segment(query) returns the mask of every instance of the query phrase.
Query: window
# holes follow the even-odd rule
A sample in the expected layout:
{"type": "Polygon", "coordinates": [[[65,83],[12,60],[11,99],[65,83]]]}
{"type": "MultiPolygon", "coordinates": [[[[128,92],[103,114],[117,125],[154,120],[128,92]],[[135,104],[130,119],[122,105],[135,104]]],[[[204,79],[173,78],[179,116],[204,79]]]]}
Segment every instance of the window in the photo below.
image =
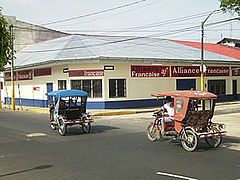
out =
{"type": "Polygon", "coordinates": [[[183,110],[184,100],[183,98],[176,98],[176,113],[182,113],[183,110]]]}
{"type": "Polygon", "coordinates": [[[112,98],[122,97],[126,97],[126,79],[109,79],[109,97],[112,98]]]}
{"type": "Polygon", "coordinates": [[[226,94],[226,80],[208,80],[208,91],[213,93],[217,95],[222,94],[226,94]]]}
{"type": "Polygon", "coordinates": [[[3,82],[0,82],[1,84],[1,89],[3,89],[3,82]]]}
{"type": "Polygon", "coordinates": [[[65,90],[66,88],[66,80],[58,80],[58,90],[65,90]]]}
{"type": "Polygon", "coordinates": [[[102,96],[102,81],[101,79],[98,79],[94,80],[71,80],[71,89],[82,90],[87,92],[88,93],[88,97],[95,98],[103,97],[102,96]]]}

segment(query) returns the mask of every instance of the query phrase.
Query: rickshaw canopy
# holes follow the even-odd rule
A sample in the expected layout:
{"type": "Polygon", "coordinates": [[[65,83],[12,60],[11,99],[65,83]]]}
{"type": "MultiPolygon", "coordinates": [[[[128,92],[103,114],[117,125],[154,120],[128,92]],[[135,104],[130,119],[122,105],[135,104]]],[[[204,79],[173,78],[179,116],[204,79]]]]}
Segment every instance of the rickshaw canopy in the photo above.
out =
{"type": "Polygon", "coordinates": [[[84,97],[82,96],[87,97],[87,92],[79,90],[57,90],[59,91],[55,91],[48,93],[48,96],[59,97],[84,97]]]}
{"type": "Polygon", "coordinates": [[[215,94],[208,92],[204,91],[190,90],[179,90],[175,91],[172,91],[160,93],[156,93],[152,94],[152,96],[161,97],[168,96],[179,97],[192,99],[197,100],[215,99],[217,99],[217,96],[215,94]]]}

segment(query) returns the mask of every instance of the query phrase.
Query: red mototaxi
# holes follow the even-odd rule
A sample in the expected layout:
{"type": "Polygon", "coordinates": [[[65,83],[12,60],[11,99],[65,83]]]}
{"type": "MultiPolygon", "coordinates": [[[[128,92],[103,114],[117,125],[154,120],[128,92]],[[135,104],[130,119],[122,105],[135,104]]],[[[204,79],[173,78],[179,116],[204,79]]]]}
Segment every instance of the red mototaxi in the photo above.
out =
{"type": "MultiPolygon", "coordinates": [[[[175,91],[151,94],[153,95],[151,96],[160,97],[170,96],[174,98],[174,123],[165,123],[163,133],[166,134],[172,134],[175,138],[179,138],[185,150],[190,151],[194,151],[198,144],[200,138],[205,138],[207,144],[211,147],[217,147],[221,144],[222,140],[222,135],[226,134],[226,131],[224,131],[225,126],[224,124],[214,123],[212,122],[212,118],[214,113],[215,105],[217,97],[215,94],[208,92],[204,91],[190,90],[179,90],[175,91]],[[195,106],[191,105],[195,102],[195,106]]],[[[152,135],[153,139],[151,139],[150,128],[148,128],[148,137],[151,141],[155,141],[157,136],[152,135]]],[[[157,126],[155,132],[158,132],[159,124],[160,121],[156,119],[153,126],[157,126]]],[[[163,117],[157,117],[162,119],[163,117]]],[[[152,131],[154,128],[152,126],[152,131]]]]}

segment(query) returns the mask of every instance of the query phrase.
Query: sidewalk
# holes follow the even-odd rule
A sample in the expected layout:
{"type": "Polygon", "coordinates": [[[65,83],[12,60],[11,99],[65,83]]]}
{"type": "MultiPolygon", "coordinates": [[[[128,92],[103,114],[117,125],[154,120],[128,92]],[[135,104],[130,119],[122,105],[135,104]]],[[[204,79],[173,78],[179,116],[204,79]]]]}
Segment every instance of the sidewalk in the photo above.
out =
{"type": "MultiPolygon", "coordinates": [[[[89,112],[94,116],[100,116],[119,115],[130,114],[145,113],[152,112],[158,108],[159,107],[151,107],[153,108],[133,109],[87,109],[87,112],[89,112]]],[[[233,101],[235,102],[231,102],[217,103],[215,109],[215,114],[219,114],[218,113],[222,114],[224,112],[222,112],[223,110],[227,111],[228,110],[233,111],[233,110],[240,112],[240,101],[233,101]],[[234,105],[234,109],[233,107],[234,105]],[[239,111],[238,110],[239,108],[239,111]]],[[[16,110],[19,111],[25,111],[43,113],[49,113],[49,112],[48,108],[34,107],[25,106],[19,107],[21,106],[16,106],[16,110]]],[[[3,109],[10,109],[11,111],[11,107],[7,105],[3,105],[3,109]]]]}

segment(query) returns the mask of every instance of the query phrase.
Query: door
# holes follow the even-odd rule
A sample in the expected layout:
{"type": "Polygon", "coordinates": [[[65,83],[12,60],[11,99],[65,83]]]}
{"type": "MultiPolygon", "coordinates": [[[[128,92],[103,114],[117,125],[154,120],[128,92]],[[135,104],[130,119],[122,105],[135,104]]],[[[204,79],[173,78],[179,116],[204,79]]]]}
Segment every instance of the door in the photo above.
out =
{"type": "Polygon", "coordinates": [[[233,80],[232,83],[232,88],[233,100],[237,100],[237,80],[233,80]]]}
{"type": "MultiPolygon", "coordinates": [[[[49,93],[53,91],[53,83],[47,83],[47,93],[49,93]]],[[[52,101],[54,99],[52,97],[48,96],[47,100],[48,98],[47,103],[47,107],[49,105],[49,101],[52,101]]]]}
{"type": "Polygon", "coordinates": [[[177,79],[176,82],[176,88],[177,86],[176,90],[196,90],[196,79],[177,79]]]}

